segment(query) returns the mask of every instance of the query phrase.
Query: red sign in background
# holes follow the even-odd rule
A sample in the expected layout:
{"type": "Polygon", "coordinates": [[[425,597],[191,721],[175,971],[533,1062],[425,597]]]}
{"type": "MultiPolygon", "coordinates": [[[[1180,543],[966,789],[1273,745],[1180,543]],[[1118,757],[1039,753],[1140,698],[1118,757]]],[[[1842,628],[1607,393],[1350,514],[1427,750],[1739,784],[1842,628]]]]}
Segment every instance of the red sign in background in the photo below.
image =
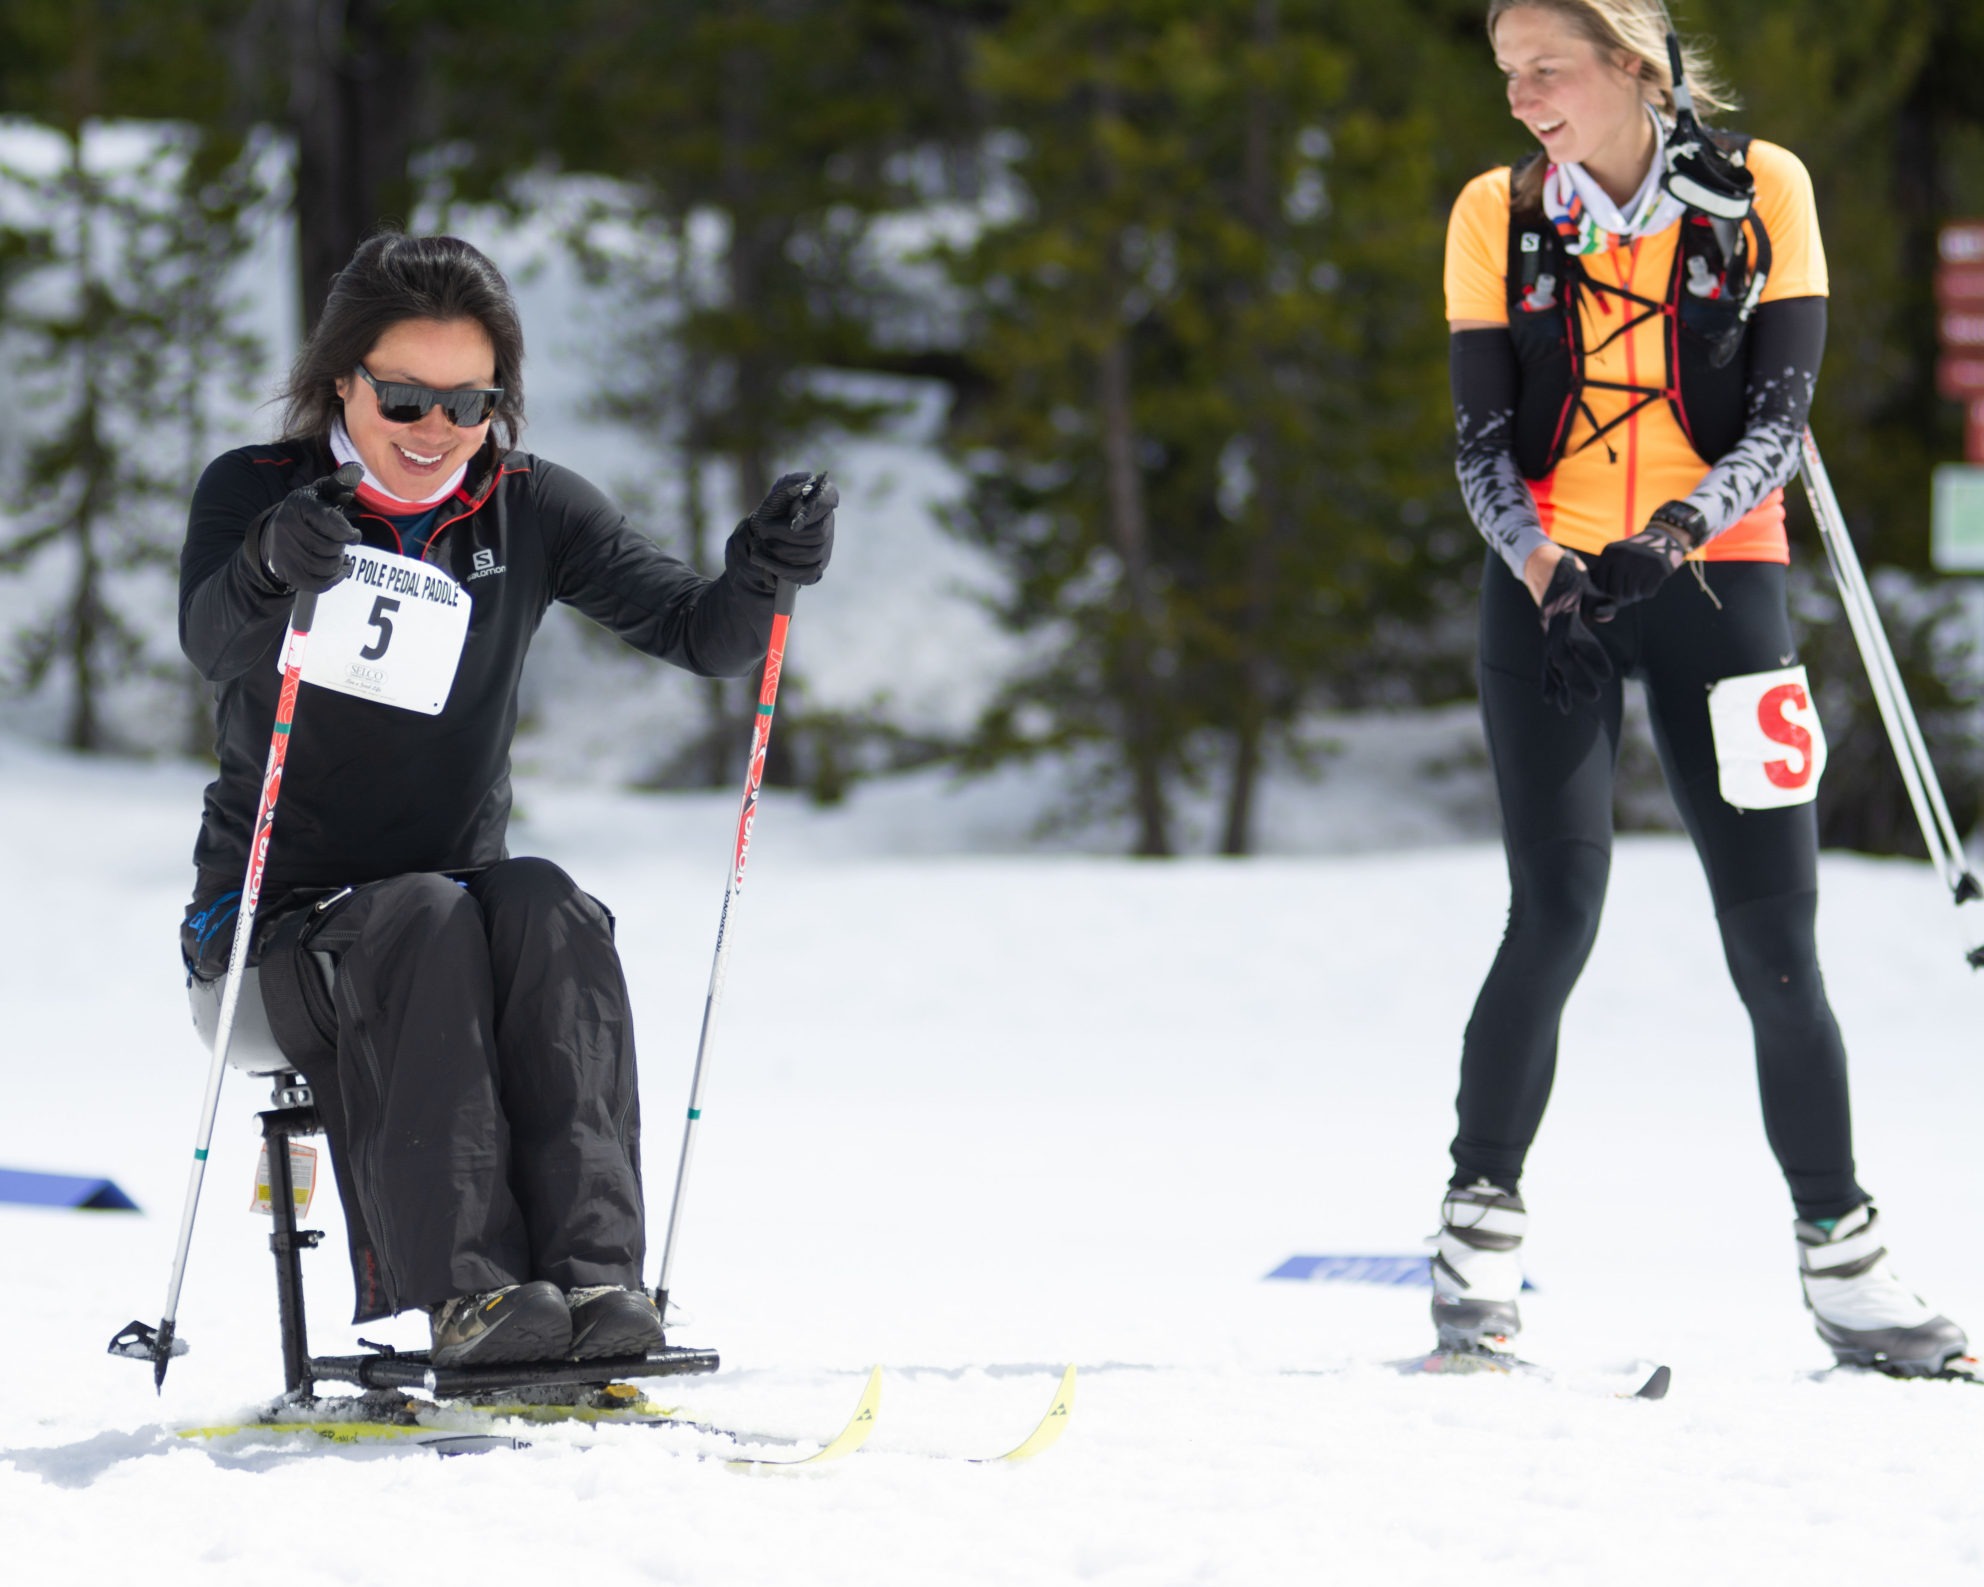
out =
{"type": "Polygon", "coordinates": [[[1968,403],[1965,453],[1969,463],[1984,463],[1984,221],[1965,221],[1944,226],[1939,235],[1939,261],[1934,290],[1939,310],[1939,339],[1942,351],[1937,368],[1937,385],[1941,396],[1968,403]]]}
{"type": "Polygon", "coordinates": [[[1937,271],[1935,279],[1936,296],[1939,307],[1945,310],[1970,308],[1984,303],[1984,263],[1972,266],[1944,264],[1937,271]]]}
{"type": "Polygon", "coordinates": [[[1943,396],[1954,401],[1967,401],[1984,395],[1984,356],[1970,357],[1955,357],[1946,355],[1938,363],[1938,391],[1943,396]]]}

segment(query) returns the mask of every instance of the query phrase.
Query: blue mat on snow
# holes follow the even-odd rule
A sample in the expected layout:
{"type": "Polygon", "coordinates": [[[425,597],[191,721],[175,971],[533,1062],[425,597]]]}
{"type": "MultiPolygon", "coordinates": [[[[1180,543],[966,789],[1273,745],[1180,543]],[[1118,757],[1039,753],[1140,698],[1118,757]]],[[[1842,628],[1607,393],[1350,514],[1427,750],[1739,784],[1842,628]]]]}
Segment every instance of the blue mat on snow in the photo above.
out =
{"type": "Polygon", "coordinates": [[[94,1210],[139,1210],[136,1204],[112,1181],[102,1178],[53,1174],[0,1168],[0,1203],[61,1207],[94,1210]]]}
{"type": "MultiPolygon", "coordinates": [[[[1405,1255],[1300,1255],[1291,1257],[1269,1274],[1267,1278],[1308,1282],[1345,1282],[1423,1288],[1431,1287],[1430,1255],[1421,1253],[1405,1255]]],[[[1531,1291],[1536,1286],[1525,1280],[1523,1288],[1531,1291]]]]}

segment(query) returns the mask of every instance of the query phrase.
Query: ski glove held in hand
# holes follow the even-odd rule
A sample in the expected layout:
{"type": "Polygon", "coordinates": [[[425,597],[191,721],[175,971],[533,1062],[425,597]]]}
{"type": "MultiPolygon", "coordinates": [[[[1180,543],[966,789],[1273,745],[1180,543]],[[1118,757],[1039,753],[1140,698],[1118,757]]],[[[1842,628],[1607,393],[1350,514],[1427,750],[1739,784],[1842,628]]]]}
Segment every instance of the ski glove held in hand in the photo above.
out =
{"type": "Polygon", "coordinates": [[[825,475],[794,471],[779,478],[758,508],[740,524],[732,539],[739,544],[745,561],[762,573],[800,585],[818,583],[832,555],[838,491],[825,475]],[[805,491],[818,480],[810,495],[805,491]]]}
{"type": "Polygon", "coordinates": [[[1586,622],[1587,614],[1600,621],[1609,620],[1614,609],[1610,600],[1596,590],[1590,576],[1575,556],[1567,553],[1558,560],[1538,612],[1545,636],[1541,686],[1545,700],[1566,715],[1576,703],[1593,704],[1614,672],[1609,656],[1586,622]]]}
{"type": "Polygon", "coordinates": [[[1666,579],[1679,569],[1688,554],[1708,539],[1708,524],[1701,511],[1683,501],[1672,501],[1654,510],[1645,529],[1632,536],[1609,544],[1590,567],[1590,583],[1615,605],[1629,604],[1652,596],[1666,579]]]}
{"type": "Polygon", "coordinates": [[[345,573],[345,549],[361,539],[360,531],[335,506],[351,500],[353,493],[335,474],[291,492],[261,523],[257,560],[283,585],[298,592],[321,593],[341,581],[345,573]]]}

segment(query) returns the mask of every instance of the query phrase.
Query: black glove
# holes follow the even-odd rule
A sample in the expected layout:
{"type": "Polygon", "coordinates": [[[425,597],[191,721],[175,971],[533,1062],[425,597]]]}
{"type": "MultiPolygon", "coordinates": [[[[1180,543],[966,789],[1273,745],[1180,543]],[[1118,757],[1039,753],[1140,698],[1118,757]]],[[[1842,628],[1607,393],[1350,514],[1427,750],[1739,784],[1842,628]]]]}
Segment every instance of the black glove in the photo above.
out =
{"type": "Polygon", "coordinates": [[[256,559],[283,585],[300,593],[321,593],[341,581],[345,573],[345,548],[359,541],[362,533],[338,509],[353,498],[357,483],[364,477],[361,466],[346,464],[333,475],[292,491],[261,523],[256,559]]]}
{"type": "Polygon", "coordinates": [[[838,491],[824,473],[793,472],[779,478],[758,508],[739,525],[732,539],[750,565],[777,580],[782,579],[798,585],[818,583],[832,555],[838,491]]]}
{"type": "Polygon", "coordinates": [[[1576,703],[1593,703],[1599,699],[1604,683],[1613,676],[1613,667],[1606,650],[1587,625],[1586,617],[1607,622],[1615,611],[1609,599],[1596,590],[1588,573],[1575,555],[1567,552],[1558,560],[1538,611],[1545,636],[1541,687],[1545,700],[1566,715],[1576,703]]]}
{"type": "Polygon", "coordinates": [[[1590,569],[1591,584],[1617,607],[1650,597],[1708,537],[1708,524],[1702,512],[1682,500],[1657,507],[1642,532],[1607,545],[1590,569]]]}

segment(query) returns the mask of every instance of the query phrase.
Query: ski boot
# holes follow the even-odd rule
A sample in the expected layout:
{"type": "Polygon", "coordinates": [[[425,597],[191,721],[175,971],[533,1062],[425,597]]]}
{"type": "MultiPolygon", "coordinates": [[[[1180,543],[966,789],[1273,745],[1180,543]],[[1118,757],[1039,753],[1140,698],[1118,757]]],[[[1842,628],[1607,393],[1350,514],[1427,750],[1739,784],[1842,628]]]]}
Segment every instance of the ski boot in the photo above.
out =
{"type": "Polygon", "coordinates": [[[1842,1365],[1873,1368],[1898,1377],[1936,1376],[1967,1350],[1967,1337],[1959,1326],[1933,1311],[1899,1280],[1889,1265],[1873,1204],[1865,1203],[1836,1220],[1794,1221],[1804,1299],[1818,1333],[1842,1365]]]}
{"type": "Polygon", "coordinates": [[[571,1316],[563,1294],[550,1282],[542,1280],[449,1299],[431,1310],[432,1362],[436,1367],[469,1367],[504,1363],[556,1361],[567,1354],[571,1344],[571,1316]]]}
{"type": "Polygon", "coordinates": [[[1431,1309],[1441,1351],[1479,1351],[1498,1348],[1518,1334],[1521,1326],[1518,1304],[1523,1278],[1519,1252],[1526,1229],[1526,1212],[1521,1196],[1482,1179],[1465,1188],[1450,1188],[1442,1206],[1442,1223],[1432,1261],[1433,1295],[1431,1309]]]}

